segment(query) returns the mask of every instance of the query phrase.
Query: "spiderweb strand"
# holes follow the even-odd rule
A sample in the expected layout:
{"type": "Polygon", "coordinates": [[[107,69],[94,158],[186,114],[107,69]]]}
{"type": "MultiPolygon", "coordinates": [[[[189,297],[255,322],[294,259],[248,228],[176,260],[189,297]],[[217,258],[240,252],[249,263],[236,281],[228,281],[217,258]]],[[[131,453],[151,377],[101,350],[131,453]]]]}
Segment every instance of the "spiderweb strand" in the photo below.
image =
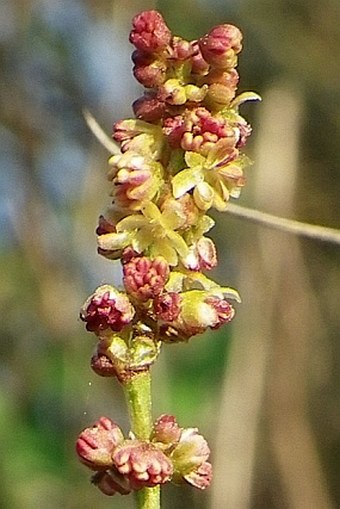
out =
{"type": "MultiPolygon", "coordinates": [[[[340,230],[319,225],[314,225],[276,216],[271,214],[262,212],[254,209],[229,203],[226,211],[237,217],[262,225],[266,227],[275,229],[289,233],[315,239],[320,241],[334,243],[340,245],[340,230]]],[[[83,108],[83,115],[87,125],[100,144],[111,154],[120,154],[119,146],[107,135],[87,108],[83,108]]]]}

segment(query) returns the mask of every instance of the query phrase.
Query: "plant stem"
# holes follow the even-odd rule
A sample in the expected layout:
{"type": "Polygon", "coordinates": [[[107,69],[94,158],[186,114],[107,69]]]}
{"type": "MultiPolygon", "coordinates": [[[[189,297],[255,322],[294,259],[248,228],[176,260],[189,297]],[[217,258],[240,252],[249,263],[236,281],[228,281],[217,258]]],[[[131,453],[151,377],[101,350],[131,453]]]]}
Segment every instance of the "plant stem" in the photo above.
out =
{"type": "MultiPolygon", "coordinates": [[[[151,389],[151,376],[149,371],[145,371],[134,375],[131,379],[123,383],[124,391],[130,418],[131,430],[137,438],[144,440],[149,440],[152,429],[152,412],[151,389]]],[[[137,497],[138,509],[160,509],[160,486],[153,488],[145,488],[137,492],[137,497]]]]}

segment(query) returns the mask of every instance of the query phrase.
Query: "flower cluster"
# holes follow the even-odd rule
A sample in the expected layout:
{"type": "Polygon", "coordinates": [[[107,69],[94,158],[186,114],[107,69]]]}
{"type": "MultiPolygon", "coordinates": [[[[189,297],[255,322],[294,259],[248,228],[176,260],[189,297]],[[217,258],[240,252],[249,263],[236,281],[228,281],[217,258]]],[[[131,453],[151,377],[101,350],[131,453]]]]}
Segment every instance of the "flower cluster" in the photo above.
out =
{"type": "MultiPolygon", "coordinates": [[[[120,260],[122,265],[122,283],[120,288],[105,284],[96,289],[83,305],[80,316],[87,330],[95,334],[97,343],[91,362],[92,369],[101,376],[116,377],[124,385],[149,368],[158,357],[162,343],[182,342],[209,329],[215,329],[232,321],[235,311],[229,300],[240,300],[237,291],[220,285],[203,273],[217,266],[217,256],[214,241],[206,235],[215,223],[208,213],[210,209],[225,211],[231,198],[237,198],[246,181],[242,170],[250,163],[242,151],[252,129],[239,112],[239,107],[244,101],[260,99],[255,93],[236,94],[239,77],[236,69],[238,56],[242,48],[242,35],[238,28],[228,24],[219,25],[198,40],[188,41],[173,35],[157,11],[144,11],[134,18],[129,41],[136,47],[132,56],[134,77],[148,90],[133,105],[135,118],[118,121],[113,128],[113,138],[120,148],[120,152],[109,159],[110,168],[108,174],[112,203],[105,216],[100,216],[97,231],[98,253],[111,260],[120,260]]],[[[92,481],[106,494],[123,493],[168,482],[187,482],[200,488],[208,487],[211,476],[211,465],[207,462],[209,448],[196,429],[180,429],[172,416],[162,416],[155,424],[153,433],[147,442],[134,437],[125,438],[116,424],[104,418],[82,433],[77,443],[77,450],[82,462],[96,471],[92,481]]]]}
{"type": "Polygon", "coordinates": [[[206,489],[211,482],[212,472],[211,466],[208,460],[210,452],[207,442],[198,432],[197,428],[190,428],[184,429],[179,427],[174,417],[169,415],[162,415],[155,423],[149,440],[141,440],[131,435],[125,439],[123,433],[115,422],[106,417],[102,417],[92,426],[82,431],[76,443],[76,451],[81,462],[95,473],[91,481],[105,494],[111,496],[116,493],[125,494],[147,487],[153,487],[171,481],[177,484],[187,483],[200,489],[206,489]]]}
{"type": "MultiPolygon", "coordinates": [[[[111,156],[108,178],[112,185],[111,190],[113,205],[106,219],[102,218],[98,231],[98,248],[100,253],[110,258],[120,258],[124,249],[130,247],[139,254],[154,257],[162,254],[172,267],[180,265],[187,269],[198,270],[209,268],[210,262],[200,265],[199,247],[202,237],[215,223],[205,214],[211,207],[221,211],[226,209],[230,198],[237,198],[245,181],[243,170],[251,161],[241,152],[251,131],[250,126],[239,113],[238,108],[244,101],[260,99],[256,94],[247,92],[236,97],[238,74],[236,70],[238,55],[242,48],[242,35],[238,28],[227,24],[217,26],[199,40],[187,41],[171,34],[161,15],[155,11],[146,11],[134,17],[130,40],[136,48],[133,54],[134,75],[148,90],[134,104],[135,119],[121,120],[114,125],[113,139],[120,144],[121,154],[111,156]],[[196,253],[196,264],[192,265],[192,254],[196,253]]],[[[209,251],[214,252],[213,242],[209,239],[209,251]]]]}
{"type": "MultiPolygon", "coordinates": [[[[87,330],[92,332],[98,337],[97,347],[91,363],[93,370],[101,376],[116,376],[121,380],[127,379],[135,373],[148,369],[158,356],[162,342],[175,342],[186,341],[195,335],[205,332],[208,328],[215,329],[226,323],[230,322],[234,315],[234,309],[230,303],[229,299],[240,300],[237,291],[227,287],[222,287],[198,271],[174,271],[163,256],[152,258],[140,255],[127,247],[122,257],[123,269],[123,281],[125,292],[118,291],[115,287],[108,285],[99,286],[85,302],[80,313],[81,319],[85,322],[87,330]]],[[[206,249],[202,248],[202,256],[206,249]]]]}

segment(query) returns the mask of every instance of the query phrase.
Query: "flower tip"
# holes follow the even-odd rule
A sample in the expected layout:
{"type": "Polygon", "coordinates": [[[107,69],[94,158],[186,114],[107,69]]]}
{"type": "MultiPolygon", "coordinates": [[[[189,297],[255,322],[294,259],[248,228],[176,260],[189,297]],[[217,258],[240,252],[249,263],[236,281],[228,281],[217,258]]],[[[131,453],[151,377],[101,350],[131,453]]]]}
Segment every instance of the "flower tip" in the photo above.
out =
{"type": "Polygon", "coordinates": [[[171,39],[171,33],[162,16],[157,10],[149,10],[147,11],[143,11],[135,16],[132,21],[133,27],[130,33],[129,41],[138,49],[147,53],[155,53],[165,48],[169,43],[171,39]]]}

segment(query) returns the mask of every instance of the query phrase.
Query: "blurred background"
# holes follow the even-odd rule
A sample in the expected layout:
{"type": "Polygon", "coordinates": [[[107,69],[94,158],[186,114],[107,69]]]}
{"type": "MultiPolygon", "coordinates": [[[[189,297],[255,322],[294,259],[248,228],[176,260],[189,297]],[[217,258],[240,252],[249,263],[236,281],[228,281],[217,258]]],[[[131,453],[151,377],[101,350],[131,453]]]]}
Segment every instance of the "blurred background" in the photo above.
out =
{"type": "MultiPolygon", "coordinates": [[[[131,116],[131,103],[142,91],[132,78],[128,36],[132,16],[144,9],[159,8],[173,32],[189,39],[199,38],[214,25],[226,22],[238,25],[244,33],[244,48],[240,58],[240,91],[253,90],[261,94],[263,103],[244,105],[242,112],[255,128],[246,152],[256,162],[247,172],[247,183],[238,204],[311,223],[340,228],[340,4],[338,0],[158,0],[2,0],[0,4],[0,215],[1,227],[0,250],[0,435],[1,509],[55,509],[132,508],[132,497],[106,497],[90,485],[88,471],[77,462],[73,446],[79,431],[102,415],[108,415],[129,430],[121,389],[114,380],[97,378],[88,367],[94,343],[77,318],[80,305],[98,284],[117,281],[117,265],[97,256],[94,232],[98,216],[108,204],[106,174],[108,154],[86,127],[81,109],[87,107],[110,136],[113,121],[131,116]]],[[[216,216],[217,224],[210,234],[217,243],[220,262],[212,277],[239,290],[243,300],[232,325],[192,340],[189,345],[167,345],[154,369],[154,415],[173,412],[182,426],[197,426],[208,439],[213,452],[214,483],[205,494],[190,488],[164,487],[163,508],[232,509],[334,509],[340,506],[340,345],[339,338],[340,246],[304,239],[253,224],[227,213],[216,216]]]]}

